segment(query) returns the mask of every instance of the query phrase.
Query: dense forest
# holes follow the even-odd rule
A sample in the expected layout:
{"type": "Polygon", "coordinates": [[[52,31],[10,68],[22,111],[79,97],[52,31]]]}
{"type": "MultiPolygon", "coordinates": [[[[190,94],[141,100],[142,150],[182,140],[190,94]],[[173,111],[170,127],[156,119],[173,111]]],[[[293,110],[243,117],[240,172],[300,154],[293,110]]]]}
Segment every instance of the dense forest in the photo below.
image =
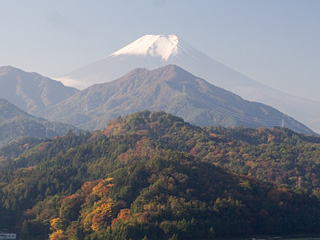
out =
{"type": "Polygon", "coordinates": [[[0,229],[7,229],[18,233],[22,239],[45,239],[50,233],[50,239],[208,239],[262,235],[300,234],[317,233],[320,228],[320,192],[319,185],[320,137],[299,134],[283,128],[266,129],[262,128],[257,129],[212,127],[202,128],[186,123],[182,119],[163,112],[152,112],[145,111],[130,115],[124,118],[119,117],[109,122],[107,128],[99,131],[76,134],[70,131],[65,136],[41,141],[31,138],[23,138],[0,149],[0,229]]]}

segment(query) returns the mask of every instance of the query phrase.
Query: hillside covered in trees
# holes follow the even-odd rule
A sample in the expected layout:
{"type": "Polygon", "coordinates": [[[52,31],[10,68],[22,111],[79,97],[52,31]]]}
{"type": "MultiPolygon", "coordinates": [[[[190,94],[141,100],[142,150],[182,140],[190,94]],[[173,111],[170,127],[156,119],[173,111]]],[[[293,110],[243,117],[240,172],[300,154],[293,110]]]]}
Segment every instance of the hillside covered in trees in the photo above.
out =
{"type": "Polygon", "coordinates": [[[152,112],[144,111],[110,121],[106,129],[99,131],[82,133],[77,135],[70,131],[64,136],[38,143],[33,139],[25,139],[0,149],[0,229],[9,229],[18,233],[24,239],[41,239],[49,234],[51,239],[207,239],[261,235],[318,233],[320,224],[320,195],[319,184],[320,138],[295,133],[287,129],[257,129],[210,127],[202,128],[185,123],[182,119],[163,112],[152,112]],[[17,155],[12,150],[16,145],[19,150],[17,155]]]}

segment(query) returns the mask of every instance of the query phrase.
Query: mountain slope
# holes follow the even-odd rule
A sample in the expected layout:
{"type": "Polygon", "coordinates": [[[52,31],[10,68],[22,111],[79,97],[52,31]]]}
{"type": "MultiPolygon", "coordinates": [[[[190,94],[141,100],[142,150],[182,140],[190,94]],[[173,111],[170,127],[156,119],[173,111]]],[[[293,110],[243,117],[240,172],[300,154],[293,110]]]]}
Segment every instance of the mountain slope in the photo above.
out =
{"type": "Polygon", "coordinates": [[[150,71],[144,69],[136,69],[121,78],[109,83],[95,85],[80,92],[51,108],[40,113],[49,119],[67,122],[81,128],[94,129],[99,129],[104,127],[107,120],[123,115],[147,109],[152,111],[159,110],[165,111],[176,115],[183,118],[187,121],[202,126],[216,125],[231,126],[236,126],[241,125],[255,128],[262,126],[271,127],[276,126],[280,126],[284,123],[286,127],[290,128],[296,131],[305,133],[312,134],[311,130],[293,119],[270,107],[262,104],[246,101],[234,94],[212,85],[203,80],[196,77],[181,68],[174,65],[170,65],[150,71]]]}
{"type": "Polygon", "coordinates": [[[64,86],[61,82],[50,79],[42,76],[36,73],[28,73],[16,68],[6,66],[4,67],[0,67],[0,97],[6,99],[23,110],[31,114],[36,114],[40,111],[57,103],[69,97],[80,90],[73,88],[64,86]]]}
{"type": "Polygon", "coordinates": [[[70,125],[60,123],[56,122],[50,122],[42,118],[37,118],[32,116],[18,108],[6,100],[0,98],[0,146],[24,136],[39,138],[43,138],[59,136],[63,135],[69,130],[78,130],[70,125]]]}
{"type": "Polygon", "coordinates": [[[316,131],[320,132],[320,103],[290,95],[276,90],[266,86],[222,64],[196,49],[173,34],[168,36],[160,35],[147,35],[140,38],[123,48],[98,61],[63,75],[57,78],[67,85],[77,87],[82,89],[96,83],[102,83],[111,81],[122,76],[133,69],[140,68],[154,69],[160,67],[170,64],[174,64],[179,66],[197,76],[200,77],[217,86],[233,92],[248,100],[260,102],[272,106],[302,122],[316,131]]]}

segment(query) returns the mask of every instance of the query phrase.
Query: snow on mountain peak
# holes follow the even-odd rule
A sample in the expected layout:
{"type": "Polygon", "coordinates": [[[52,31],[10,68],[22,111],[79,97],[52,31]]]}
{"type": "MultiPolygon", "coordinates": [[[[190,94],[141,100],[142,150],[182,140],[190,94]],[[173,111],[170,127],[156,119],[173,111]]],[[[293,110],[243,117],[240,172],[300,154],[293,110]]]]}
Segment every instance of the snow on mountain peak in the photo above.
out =
{"type": "Polygon", "coordinates": [[[167,61],[170,56],[178,54],[179,48],[179,38],[175,35],[172,34],[168,36],[162,35],[146,35],[140,38],[123,48],[110,55],[110,56],[125,55],[140,55],[147,56],[145,55],[157,56],[161,57],[163,61],[167,61]]]}

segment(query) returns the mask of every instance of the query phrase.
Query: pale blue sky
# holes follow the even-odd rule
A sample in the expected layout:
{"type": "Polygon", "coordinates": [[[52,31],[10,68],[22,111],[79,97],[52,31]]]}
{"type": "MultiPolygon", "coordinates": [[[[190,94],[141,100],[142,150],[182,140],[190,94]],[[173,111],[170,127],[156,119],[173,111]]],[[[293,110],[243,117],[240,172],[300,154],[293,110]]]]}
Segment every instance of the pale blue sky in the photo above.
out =
{"type": "Polygon", "coordinates": [[[230,67],[262,83],[288,93],[314,100],[320,101],[320,0],[111,0],[0,0],[0,66],[9,65],[20,68],[26,71],[34,71],[46,76],[55,77],[100,59],[121,48],[138,38],[146,34],[175,34],[194,47],[230,67]]]}

